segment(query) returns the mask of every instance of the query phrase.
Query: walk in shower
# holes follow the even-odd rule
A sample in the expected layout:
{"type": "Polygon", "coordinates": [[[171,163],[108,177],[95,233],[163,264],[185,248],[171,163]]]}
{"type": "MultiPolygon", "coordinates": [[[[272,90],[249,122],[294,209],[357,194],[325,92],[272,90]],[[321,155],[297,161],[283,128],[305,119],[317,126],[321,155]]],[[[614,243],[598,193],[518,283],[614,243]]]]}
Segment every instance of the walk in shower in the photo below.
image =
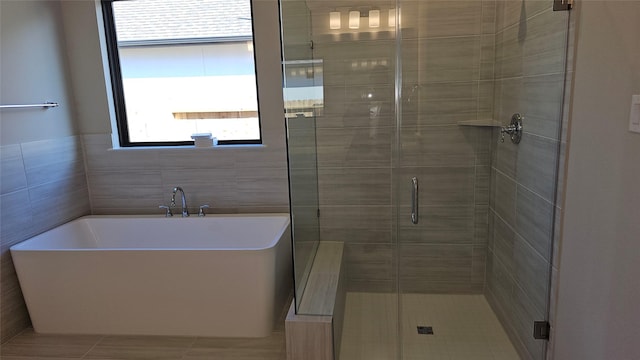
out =
{"type": "Polygon", "coordinates": [[[549,316],[558,174],[561,159],[565,82],[570,11],[553,11],[553,1],[503,0],[438,1],[428,0],[363,1],[281,0],[284,79],[297,306],[301,300],[318,245],[326,241],[344,243],[347,292],[342,339],[334,354],[341,359],[544,359],[547,340],[534,338],[534,321],[539,337],[544,337],[549,316]]]}

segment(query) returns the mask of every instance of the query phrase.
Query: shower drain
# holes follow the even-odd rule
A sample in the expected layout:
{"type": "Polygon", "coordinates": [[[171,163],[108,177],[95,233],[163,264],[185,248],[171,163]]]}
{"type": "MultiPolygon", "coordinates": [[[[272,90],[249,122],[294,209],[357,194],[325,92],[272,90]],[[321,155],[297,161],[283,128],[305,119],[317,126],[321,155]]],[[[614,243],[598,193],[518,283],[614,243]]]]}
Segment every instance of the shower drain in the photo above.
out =
{"type": "Polygon", "coordinates": [[[418,334],[431,335],[433,335],[434,334],[432,326],[417,326],[417,330],[418,334]]]}

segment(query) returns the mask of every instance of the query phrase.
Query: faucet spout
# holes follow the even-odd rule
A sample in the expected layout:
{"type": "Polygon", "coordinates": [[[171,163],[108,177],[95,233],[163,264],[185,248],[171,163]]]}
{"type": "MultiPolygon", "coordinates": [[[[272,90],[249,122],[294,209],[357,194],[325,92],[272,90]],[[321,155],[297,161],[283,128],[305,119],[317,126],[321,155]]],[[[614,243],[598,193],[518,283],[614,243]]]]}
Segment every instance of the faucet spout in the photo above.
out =
{"type": "Polygon", "coordinates": [[[187,217],[189,216],[188,209],[186,201],[186,197],[184,191],[181,187],[174,187],[172,193],[171,202],[170,206],[175,208],[176,204],[175,199],[177,192],[180,192],[181,196],[182,213],[182,217],[187,217]]]}

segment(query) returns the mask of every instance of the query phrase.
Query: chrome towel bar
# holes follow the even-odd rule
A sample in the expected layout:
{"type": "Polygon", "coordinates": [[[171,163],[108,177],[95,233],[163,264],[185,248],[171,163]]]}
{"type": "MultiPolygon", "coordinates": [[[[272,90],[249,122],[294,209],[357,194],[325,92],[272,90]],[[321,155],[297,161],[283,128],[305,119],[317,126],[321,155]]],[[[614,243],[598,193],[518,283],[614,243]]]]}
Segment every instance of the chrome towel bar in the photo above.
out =
{"type": "Polygon", "coordinates": [[[59,106],[59,104],[55,102],[44,102],[46,103],[34,104],[22,104],[4,105],[0,105],[0,109],[21,108],[33,108],[40,107],[44,108],[57,107],[59,106]]]}

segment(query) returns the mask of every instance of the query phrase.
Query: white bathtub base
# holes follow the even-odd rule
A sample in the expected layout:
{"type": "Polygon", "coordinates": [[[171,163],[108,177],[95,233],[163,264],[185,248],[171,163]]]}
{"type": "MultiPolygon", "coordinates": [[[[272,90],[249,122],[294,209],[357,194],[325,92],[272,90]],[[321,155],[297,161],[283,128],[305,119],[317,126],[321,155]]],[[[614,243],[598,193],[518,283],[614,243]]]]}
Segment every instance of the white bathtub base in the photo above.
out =
{"type": "Polygon", "coordinates": [[[291,289],[290,236],[287,228],[276,246],[264,249],[242,250],[131,250],[16,251],[12,253],[35,332],[54,334],[166,335],[177,336],[228,337],[268,337],[291,289]]]}

